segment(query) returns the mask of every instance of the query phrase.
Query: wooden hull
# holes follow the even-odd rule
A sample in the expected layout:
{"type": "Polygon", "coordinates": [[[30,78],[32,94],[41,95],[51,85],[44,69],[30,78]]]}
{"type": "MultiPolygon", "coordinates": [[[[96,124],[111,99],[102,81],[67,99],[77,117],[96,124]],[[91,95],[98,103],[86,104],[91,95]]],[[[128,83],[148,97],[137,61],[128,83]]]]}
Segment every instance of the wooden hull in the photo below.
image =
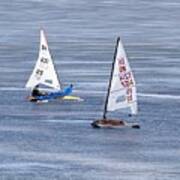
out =
{"type": "Polygon", "coordinates": [[[97,120],[91,123],[91,126],[94,128],[120,128],[127,127],[139,129],[140,127],[141,126],[136,123],[129,123],[125,121],[121,120],[104,119],[103,119],[99,120],[97,120]]]}

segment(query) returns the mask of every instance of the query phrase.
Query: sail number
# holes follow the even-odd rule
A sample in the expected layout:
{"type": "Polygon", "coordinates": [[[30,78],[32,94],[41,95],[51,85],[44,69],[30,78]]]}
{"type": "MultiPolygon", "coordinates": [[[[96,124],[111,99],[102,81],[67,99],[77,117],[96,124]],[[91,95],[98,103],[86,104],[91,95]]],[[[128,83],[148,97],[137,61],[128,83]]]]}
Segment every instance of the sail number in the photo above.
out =
{"type": "Polygon", "coordinates": [[[47,48],[43,43],[42,46],[42,50],[47,50],[47,48]]]}
{"type": "Polygon", "coordinates": [[[41,62],[47,64],[48,63],[48,59],[43,57],[41,58],[41,62]]]}
{"type": "Polygon", "coordinates": [[[37,69],[36,72],[36,78],[39,80],[43,74],[43,70],[37,69]]]}
{"type": "Polygon", "coordinates": [[[43,69],[47,69],[48,67],[48,60],[49,62],[48,58],[42,57],[40,60],[40,67],[43,69]]]}
{"type": "Polygon", "coordinates": [[[131,72],[127,72],[127,69],[124,58],[122,57],[118,59],[119,73],[120,73],[119,75],[120,81],[123,87],[126,88],[127,97],[127,101],[130,102],[133,100],[132,92],[133,90],[132,91],[132,86],[134,85],[131,72]]]}

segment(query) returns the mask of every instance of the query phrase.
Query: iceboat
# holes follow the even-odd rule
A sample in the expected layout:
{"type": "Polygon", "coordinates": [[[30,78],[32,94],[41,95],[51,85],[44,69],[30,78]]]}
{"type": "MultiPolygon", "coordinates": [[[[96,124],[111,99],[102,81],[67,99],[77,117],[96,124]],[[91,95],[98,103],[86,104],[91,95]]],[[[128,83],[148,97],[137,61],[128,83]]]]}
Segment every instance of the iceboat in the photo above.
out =
{"type": "Polygon", "coordinates": [[[103,115],[102,119],[98,120],[95,121],[91,123],[92,127],[97,128],[118,128],[127,127],[136,128],[140,128],[140,125],[137,123],[131,123],[121,119],[108,118],[107,115],[108,111],[113,111],[118,110],[124,108],[129,108],[131,112],[132,116],[134,113],[134,115],[138,113],[137,101],[136,86],[135,79],[129,64],[128,59],[126,54],[122,43],[120,37],[119,38],[118,36],[114,54],[114,59],[112,63],[111,74],[110,76],[108,89],[104,107],[103,115]]]}
{"type": "MultiPolygon", "coordinates": [[[[74,86],[70,85],[62,90],[62,86],[60,82],[59,77],[55,68],[55,66],[52,57],[50,53],[46,36],[44,30],[40,30],[40,40],[39,55],[33,71],[28,80],[25,87],[31,90],[32,92],[34,88],[38,86],[39,89],[43,92],[42,95],[32,96],[28,96],[28,100],[34,102],[47,102],[47,101],[59,98],[64,98],[72,93],[73,87],[74,86]],[[41,88],[39,88],[40,85],[41,88]]],[[[74,99],[76,98],[75,96],[74,99]]]]}

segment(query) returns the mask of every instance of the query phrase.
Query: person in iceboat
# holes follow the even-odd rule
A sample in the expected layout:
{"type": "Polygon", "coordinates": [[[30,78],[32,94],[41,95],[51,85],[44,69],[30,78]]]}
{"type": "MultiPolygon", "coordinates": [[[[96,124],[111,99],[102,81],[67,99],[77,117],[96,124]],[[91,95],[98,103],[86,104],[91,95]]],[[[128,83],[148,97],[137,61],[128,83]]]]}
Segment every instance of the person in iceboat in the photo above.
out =
{"type": "Polygon", "coordinates": [[[39,85],[36,85],[33,89],[31,93],[31,96],[28,97],[28,100],[33,102],[37,102],[38,101],[38,97],[46,96],[48,94],[45,92],[43,92],[39,90],[39,85]]]}
{"type": "Polygon", "coordinates": [[[36,85],[32,91],[31,94],[32,97],[43,96],[47,95],[47,93],[45,92],[41,92],[39,89],[39,85],[36,85]]]}
{"type": "Polygon", "coordinates": [[[40,101],[54,99],[61,98],[65,96],[70,95],[72,92],[73,86],[71,83],[71,85],[64,89],[63,91],[61,90],[54,92],[50,92],[48,93],[44,92],[40,92],[38,88],[39,87],[34,88],[32,92],[32,97],[31,101],[35,102],[40,101]]]}

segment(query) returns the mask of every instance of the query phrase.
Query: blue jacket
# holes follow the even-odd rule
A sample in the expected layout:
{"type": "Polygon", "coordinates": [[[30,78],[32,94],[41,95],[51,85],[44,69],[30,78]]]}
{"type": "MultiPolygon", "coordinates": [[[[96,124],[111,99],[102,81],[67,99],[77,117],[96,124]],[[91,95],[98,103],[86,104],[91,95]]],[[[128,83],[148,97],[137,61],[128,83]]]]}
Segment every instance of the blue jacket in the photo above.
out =
{"type": "Polygon", "coordinates": [[[36,99],[39,100],[47,100],[54,99],[65,96],[70,95],[72,92],[73,86],[71,85],[67,87],[63,90],[58,91],[54,92],[51,92],[46,95],[38,96],[36,96],[36,99]]]}

